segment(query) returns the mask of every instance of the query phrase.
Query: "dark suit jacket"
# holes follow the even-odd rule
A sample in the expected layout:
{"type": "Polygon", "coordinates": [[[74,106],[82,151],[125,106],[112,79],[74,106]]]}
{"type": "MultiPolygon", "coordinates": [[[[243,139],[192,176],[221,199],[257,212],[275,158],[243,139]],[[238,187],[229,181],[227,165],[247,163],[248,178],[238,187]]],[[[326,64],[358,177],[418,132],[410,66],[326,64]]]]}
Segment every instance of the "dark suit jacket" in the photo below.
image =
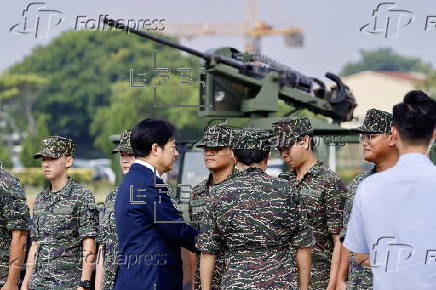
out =
{"type": "Polygon", "coordinates": [[[155,176],[152,170],[138,163],[133,163],[119,187],[115,203],[115,214],[119,245],[119,255],[117,259],[119,265],[114,290],[133,290],[137,289],[152,290],[156,289],[165,290],[182,289],[183,277],[181,254],[181,246],[191,251],[197,252],[194,245],[198,231],[184,222],[181,214],[173,205],[169,196],[164,192],[168,190],[165,186],[158,186],[163,184],[162,179],[156,177],[156,187],[154,183],[155,176]]]}

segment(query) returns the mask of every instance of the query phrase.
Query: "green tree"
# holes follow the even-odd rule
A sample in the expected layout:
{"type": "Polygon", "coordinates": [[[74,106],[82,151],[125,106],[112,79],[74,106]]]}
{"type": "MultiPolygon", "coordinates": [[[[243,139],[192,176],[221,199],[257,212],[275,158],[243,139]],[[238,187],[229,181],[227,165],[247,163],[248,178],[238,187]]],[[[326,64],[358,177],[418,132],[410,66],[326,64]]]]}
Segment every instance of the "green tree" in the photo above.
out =
{"type": "Polygon", "coordinates": [[[2,107],[7,106],[8,110],[2,110],[17,121],[15,122],[20,129],[28,128],[28,132],[33,135],[36,130],[36,123],[34,115],[34,106],[41,93],[42,89],[47,85],[48,81],[46,78],[33,74],[5,74],[0,77],[0,103],[2,107]]]}
{"type": "Polygon", "coordinates": [[[424,91],[434,98],[436,98],[436,70],[427,76],[425,80],[417,84],[416,88],[424,91]]]}
{"type": "MultiPolygon", "coordinates": [[[[151,117],[167,119],[174,124],[182,135],[184,139],[197,137],[201,132],[203,126],[208,123],[206,119],[199,119],[197,116],[197,107],[166,107],[164,106],[183,105],[198,105],[198,90],[193,86],[181,83],[182,80],[177,75],[171,75],[169,80],[165,80],[157,90],[155,103],[153,103],[153,90],[151,87],[141,88],[131,88],[128,82],[118,82],[113,85],[109,104],[101,107],[97,109],[95,116],[91,125],[91,131],[95,138],[95,145],[104,152],[110,152],[113,145],[109,141],[110,134],[118,134],[124,129],[130,129],[139,121],[147,117],[151,117]],[[154,105],[160,106],[154,109],[154,105]]],[[[152,82],[156,81],[156,77],[153,81],[152,82]]]]}
{"type": "Polygon", "coordinates": [[[347,63],[343,68],[341,72],[341,76],[347,76],[362,71],[412,71],[426,73],[430,73],[432,70],[432,65],[424,62],[420,59],[406,56],[395,53],[391,48],[381,48],[374,50],[360,50],[361,57],[360,61],[347,63]]]}
{"type": "Polygon", "coordinates": [[[47,115],[42,114],[37,117],[36,131],[33,135],[28,133],[23,141],[22,146],[23,149],[20,155],[21,162],[23,163],[23,166],[27,168],[38,167],[40,166],[40,161],[33,158],[33,155],[40,150],[40,146],[42,139],[50,135],[49,130],[45,121],[49,119],[47,115]]]}
{"type": "Polygon", "coordinates": [[[0,147],[0,168],[12,168],[13,164],[11,159],[10,156],[9,152],[4,145],[5,144],[1,144],[0,147]]]}
{"type": "Polygon", "coordinates": [[[41,94],[45,97],[37,100],[35,107],[35,113],[46,113],[49,117],[47,124],[50,130],[54,134],[73,138],[78,144],[79,155],[83,156],[92,151],[94,141],[90,130],[90,126],[99,107],[108,105],[110,101],[112,84],[120,81],[129,82],[129,69],[133,69],[135,73],[145,73],[148,80],[158,73],[154,70],[153,52],[157,50],[157,67],[169,67],[171,71],[185,67],[192,68],[194,73],[198,72],[198,59],[190,56],[182,55],[179,51],[136,36],[117,31],[69,31],[63,33],[46,46],[35,47],[31,54],[20,63],[10,68],[9,72],[14,74],[35,73],[48,79],[48,84],[41,94]]]}

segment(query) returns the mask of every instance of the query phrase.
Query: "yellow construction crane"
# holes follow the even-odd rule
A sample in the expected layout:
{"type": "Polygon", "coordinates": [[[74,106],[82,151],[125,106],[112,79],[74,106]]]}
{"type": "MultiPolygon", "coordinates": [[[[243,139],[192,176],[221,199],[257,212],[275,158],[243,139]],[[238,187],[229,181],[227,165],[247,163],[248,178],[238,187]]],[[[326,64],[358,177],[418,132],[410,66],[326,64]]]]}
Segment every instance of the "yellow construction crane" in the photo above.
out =
{"type": "Polygon", "coordinates": [[[302,29],[297,27],[281,28],[275,28],[260,19],[256,0],[246,0],[246,21],[243,23],[223,23],[219,24],[203,22],[205,23],[168,25],[162,33],[179,38],[186,38],[190,39],[195,37],[206,36],[245,36],[245,48],[247,52],[256,53],[261,53],[261,38],[263,37],[277,35],[283,35],[286,46],[291,47],[302,47],[304,38],[303,31],[302,29]]]}

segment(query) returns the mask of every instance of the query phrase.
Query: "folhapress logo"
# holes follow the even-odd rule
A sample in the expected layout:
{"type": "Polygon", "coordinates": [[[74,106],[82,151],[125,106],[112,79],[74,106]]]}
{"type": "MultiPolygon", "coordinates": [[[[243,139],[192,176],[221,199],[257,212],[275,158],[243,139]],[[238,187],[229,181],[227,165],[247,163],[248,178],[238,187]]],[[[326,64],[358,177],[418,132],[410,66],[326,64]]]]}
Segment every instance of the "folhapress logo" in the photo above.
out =
{"type": "Polygon", "coordinates": [[[21,22],[14,25],[10,28],[10,31],[19,34],[33,34],[35,38],[47,38],[49,33],[50,29],[62,23],[65,18],[64,14],[60,10],[47,9],[46,3],[42,2],[32,2],[23,10],[22,14],[23,18],[21,22]]]}
{"type": "Polygon", "coordinates": [[[404,27],[410,24],[415,18],[411,11],[405,10],[396,9],[396,3],[392,2],[385,2],[379,4],[375,10],[373,10],[373,18],[372,22],[366,24],[360,28],[360,31],[367,34],[383,34],[385,38],[396,38],[399,36],[400,28],[404,27]]]}

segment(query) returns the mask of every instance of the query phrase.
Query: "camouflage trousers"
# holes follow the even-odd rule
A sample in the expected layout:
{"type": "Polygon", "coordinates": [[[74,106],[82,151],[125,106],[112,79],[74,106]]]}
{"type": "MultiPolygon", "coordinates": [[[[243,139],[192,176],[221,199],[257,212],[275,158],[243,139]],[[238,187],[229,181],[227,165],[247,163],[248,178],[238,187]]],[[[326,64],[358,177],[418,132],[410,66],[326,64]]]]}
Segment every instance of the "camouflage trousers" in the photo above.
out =
{"type": "Polygon", "coordinates": [[[330,261],[318,260],[314,260],[312,263],[311,276],[310,281],[310,285],[309,289],[314,290],[324,290],[327,288],[330,278],[330,265],[331,267],[330,261]]]}
{"type": "Polygon", "coordinates": [[[249,250],[226,253],[225,260],[226,270],[223,275],[222,282],[222,289],[248,290],[257,289],[281,289],[298,289],[297,276],[297,270],[293,261],[293,256],[289,248],[283,248],[269,249],[249,250]]]}
{"type": "Polygon", "coordinates": [[[354,259],[354,255],[350,255],[349,264],[349,271],[348,276],[347,289],[354,290],[373,290],[372,283],[372,273],[370,268],[364,267],[356,262],[354,259]]]}

